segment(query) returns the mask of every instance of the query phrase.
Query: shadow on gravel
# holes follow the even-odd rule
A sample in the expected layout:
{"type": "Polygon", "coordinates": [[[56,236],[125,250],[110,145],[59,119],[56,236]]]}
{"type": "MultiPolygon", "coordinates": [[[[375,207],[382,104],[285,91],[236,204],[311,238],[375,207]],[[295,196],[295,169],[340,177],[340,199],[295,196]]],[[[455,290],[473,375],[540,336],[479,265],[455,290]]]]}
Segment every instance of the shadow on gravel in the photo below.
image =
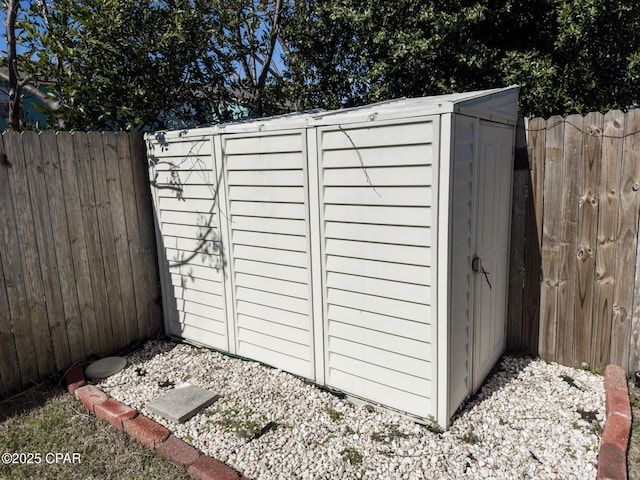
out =
{"type": "Polygon", "coordinates": [[[135,366],[147,362],[155,357],[169,352],[179,345],[181,343],[167,337],[160,337],[155,339],[149,340],[135,345],[118,353],[119,356],[126,357],[127,361],[127,367],[135,366]]]}
{"type": "Polygon", "coordinates": [[[451,419],[451,423],[455,422],[458,418],[471,409],[476,405],[481,403],[495,393],[499,391],[518,377],[518,376],[528,365],[535,360],[530,357],[526,356],[502,356],[489,373],[477,391],[464,402],[453,415],[451,419]]]}
{"type": "MultiPolygon", "coordinates": [[[[85,362],[74,365],[68,369],[58,372],[41,382],[25,388],[23,391],[4,397],[0,397],[0,422],[43,405],[60,394],[66,393],[65,376],[68,370],[76,366],[84,368],[100,357],[95,357],[85,362]]],[[[127,357],[127,367],[148,361],[157,355],[168,352],[180,344],[162,335],[153,339],[135,343],[112,355],[127,357]],[[148,347],[153,344],[153,348],[148,347]]],[[[89,383],[95,383],[88,380],[89,383]]]]}

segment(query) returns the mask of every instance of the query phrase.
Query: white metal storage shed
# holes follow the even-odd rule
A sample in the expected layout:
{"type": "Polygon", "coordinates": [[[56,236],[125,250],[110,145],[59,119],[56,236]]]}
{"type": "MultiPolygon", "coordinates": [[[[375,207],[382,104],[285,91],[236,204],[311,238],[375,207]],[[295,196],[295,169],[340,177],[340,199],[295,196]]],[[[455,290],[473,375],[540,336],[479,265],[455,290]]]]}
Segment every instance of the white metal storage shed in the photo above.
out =
{"type": "Polygon", "coordinates": [[[388,102],[330,112],[305,113],[182,131],[162,132],[147,135],[151,182],[156,212],[166,331],[172,336],[257,360],[345,392],[445,426],[460,403],[479,386],[504,350],[512,169],[518,88],[509,88],[388,102]]]}

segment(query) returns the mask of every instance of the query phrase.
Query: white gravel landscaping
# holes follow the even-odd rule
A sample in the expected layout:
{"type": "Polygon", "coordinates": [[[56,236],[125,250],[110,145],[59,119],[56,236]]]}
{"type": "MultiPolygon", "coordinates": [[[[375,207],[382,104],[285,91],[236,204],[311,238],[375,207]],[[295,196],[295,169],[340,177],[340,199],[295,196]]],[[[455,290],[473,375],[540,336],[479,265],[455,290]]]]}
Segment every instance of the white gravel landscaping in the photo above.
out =
{"type": "Polygon", "coordinates": [[[480,390],[458,413],[448,431],[440,433],[379,407],[357,404],[315,387],[288,373],[193,346],[165,341],[149,341],[141,349],[127,356],[128,365],[125,370],[97,384],[109,395],[154,419],[203,452],[228,464],[252,479],[461,479],[596,479],[597,452],[604,419],[605,400],[602,376],[525,357],[504,357],[480,390]],[[183,424],[174,424],[148,411],[144,405],[172,388],[186,383],[197,385],[221,395],[218,401],[183,424]]]}

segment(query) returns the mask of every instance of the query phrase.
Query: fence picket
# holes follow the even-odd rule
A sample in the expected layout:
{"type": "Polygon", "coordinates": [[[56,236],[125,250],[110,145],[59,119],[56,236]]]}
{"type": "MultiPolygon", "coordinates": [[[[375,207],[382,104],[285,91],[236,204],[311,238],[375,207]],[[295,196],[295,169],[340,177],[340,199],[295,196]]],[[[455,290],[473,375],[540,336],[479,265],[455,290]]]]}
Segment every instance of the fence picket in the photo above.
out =
{"type": "Polygon", "coordinates": [[[564,364],[574,364],[574,329],[575,321],[574,308],[576,277],[576,246],[577,242],[579,183],[581,175],[582,151],[583,138],[581,134],[584,120],[581,115],[571,115],[565,119],[563,155],[563,166],[564,180],[562,188],[561,221],[561,232],[559,250],[558,302],[557,306],[558,332],[557,361],[564,364]]]}
{"type": "MultiPolygon", "coordinates": [[[[529,178],[529,169],[515,166],[512,190],[512,205],[511,236],[510,245],[514,246],[510,250],[510,268],[513,281],[509,282],[507,325],[507,342],[510,346],[510,350],[522,351],[523,347],[523,293],[522,285],[524,281],[524,252],[525,244],[523,240],[525,236],[526,208],[529,178]]],[[[526,152],[526,137],[524,119],[519,119],[516,129],[515,147],[517,152],[522,151],[526,152]]]]}
{"type": "Polygon", "coordinates": [[[558,339],[558,325],[557,308],[558,296],[560,244],[561,236],[561,211],[563,187],[563,156],[564,122],[561,117],[552,117],[547,121],[543,202],[542,249],[542,278],[540,304],[541,317],[540,322],[540,354],[546,358],[555,361],[557,357],[558,339]]]}
{"type": "Polygon", "coordinates": [[[11,167],[10,159],[6,156],[3,138],[0,138],[0,185],[4,186],[0,191],[0,218],[5,219],[0,230],[0,370],[1,374],[0,391],[14,388],[22,384],[20,376],[20,369],[23,373],[23,379],[27,381],[32,378],[37,378],[37,366],[30,361],[34,352],[34,347],[30,337],[25,334],[26,322],[21,322],[13,328],[11,318],[27,318],[26,305],[22,272],[18,257],[12,254],[18,246],[15,223],[13,216],[13,203],[8,178],[8,171],[11,167]]]}
{"type": "Polygon", "coordinates": [[[580,168],[581,174],[579,196],[578,219],[578,236],[576,258],[577,258],[575,291],[575,313],[573,342],[574,348],[573,366],[579,366],[584,362],[590,363],[590,359],[593,316],[594,266],[596,252],[598,211],[599,203],[598,198],[602,153],[603,116],[599,113],[591,113],[586,116],[582,125],[582,132],[575,132],[583,137],[582,159],[580,168]]]}
{"type": "Polygon", "coordinates": [[[54,247],[60,292],[60,300],[63,310],[63,319],[57,319],[55,313],[50,312],[50,319],[62,322],[65,330],[64,335],[60,334],[58,339],[69,351],[69,356],[56,363],[57,368],[62,368],[70,362],[78,362],[85,358],[86,353],[77,290],[68,221],[69,214],[66,210],[65,200],[66,194],[63,182],[62,164],[58,148],[58,139],[55,132],[45,132],[40,135],[40,141],[44,178],[46,178],[46,194],[48,198],[49,214],[52,230],[48,241],[54,247]]]}
{"type": "Polygon", "coordinates": [[[92,159],[92,178],[96,204],[97,224],[107,298],[109,321],[99,325],[110,350],[112,343],[118,350],[126,345],[125,338],[120,287],[118,279],[117,263],[114,242],[113,228],[111,220],[109,197],[103,147],[103,139],[102,134],[95,132],[88,132],[89,151],[92,159]]]}
{"type": "Polygon", "coordinates": [[[527,141],[529,156],[530,175],[526,200],[525,224],[524,249],[524,282],[522,327],[523,351],[533,355],[538,355],[540,320],[541,266],[542,218],[542,193],[544,174],[544,162],[546,127],[545,119],[535,118],[528,121],[527,132],[527,141]]]}
{"type": "Polygon", "coordinates": [[[110,319],[103,262],[97,216],[96,201],[93,184],[92,165],[92,159],[89,149],[89,140],[87,135],[75,134],[73,138],[74,144],[74,163],[76,168],[80,198],[80,203],[82,207],[82,219],[84,227],[85,242],[87,249],[87,257],[93,295],[93,304],[98,345],[99,356],[113,349],[112,335],[110,331],[110,319]]]}
{"type": "Polygon", "coordinates": [[[9,171],[9,185],[12,193],[17,237],[19,244],[19,249],[13,253],[21,260],[24,276],[25,296],[27,303],[27,313],[18,323],[25,323],[30,327],[24,334],[32,336],[35,348],[35,357],[40,376],[45,376],[54,372],[55,368],[51,338],[49,334],[48,323],[41,268],[34,229],[32,207],[28,180],[26,159],[35,154],[36,149],[33,145],[33,135],[28,132],[22,135],[13,132],[5,135],[5,145],[7,157],[11,159],[13,166],[9,171]]]}
{"type": "Polygon", "coordinates": [[[34,228],[42,276],[49,330],[53,349],[56,370],[60,370],[70,363],[67,317],[64,310],[61,288],[61,273],[58,267],[58,259],[63,253],[57,249],[56,237],[63,242],[67,224],[63,224],[65,212],[60,186],[55,174],[58,166],[57,149],[51,149],[49,145],[40,143],[41,136],[31,131],[31,138],[25,138],[32,148],[25,148],[25,153],[31,153],[25,156],[32,205],[34,228]],[[54,228],[61,230],[54,233],[54,228]]]}
{"type": "Polygon", "coordinates": [[[598,194],[599,202],[597,239],[594,274],[595,278],[593,307],[594,313],[591,346],[591,368],[602,369],[608,364],[610,347],[613,293],[614,289],[616,247],[615,243],[617,218],[618,214],[620,172],[622,155],[622,143],[624,124],[624,114],[619,111],[613,111],[606,114],[604,121],[600,186],[598,194]]]}
{"type": "Polygon", "coordinates": [[[89,264],[88,248],[86,243],[82,201],[79,183],[79,175],[74,147],[74,137],[68,132],[59,132],[56,137],[57,141],[60,166],[70,244],[74,278],[86,357],[98,355],[100,351],[94,300],[92,279],[89,264]]]}
{"type": "Polygon", "coordinates": [[[145,267],[147,287],[147,307],[150,317],[147,331],[140,331],[141,335],[151,336],[159,331],[162,320],[161,303],[159,299],[160,288],[158,275],[157,256],[155,238],[155,226],[153,221],[154,215],[152,208],[151,196],[148,177],[148,164],[145,145],[141,136],[129,136],[130,148],[132,155],[132,169],[139,224],[141,241],[142,257],[145,267]]]}
{"type": "MultiPolygon", "coordinates": [[[[629,356],[629,342],[630,338],[634,288],[638,226],[638,214],[640,207],[640,135],[626,135],[623,142],[623,150],[622,169],[620,181],[620,196],[616,243],[616,255],[613,310],[611,341],[610,363],[627,366],[629,356]]],[[[625,127],[626,132],[640,132],[640,108],[627,112],[625,127]]]]}
{"type": "Polygon", "coordinates": [[[142,256],[142,251],[138,218],[138,209],[136,200],[131,151],[129,145],[129,136],[122,134],[116,135],[121,187],[123,191],[128,193],[122,197],[124,212],[124,216],[131,269],[133,287],[132,292],[134,298],[136,321],[136,330],[139,337],[143,331],[148,333],[150,324],[149,312],[147,306],[145,265],[142,256]]]}
{"type": "Polygon", "coordinates": [[[108,194],[111,230],[113,234],[113,244],[115,251],[115,263],[116,269],[115,273],[118,278],[117,284],[120,292],[121,312],[121,321],[116,324],[122,323],[122,331],[119,337],[114,331],[114,340],[118,348],[131,343],[138,337],[138,331],[136,310],[127,232],[121,183],[116,134],[112,132],[105,132],[102,136],[106,177],[105,184],[108,194]]]}

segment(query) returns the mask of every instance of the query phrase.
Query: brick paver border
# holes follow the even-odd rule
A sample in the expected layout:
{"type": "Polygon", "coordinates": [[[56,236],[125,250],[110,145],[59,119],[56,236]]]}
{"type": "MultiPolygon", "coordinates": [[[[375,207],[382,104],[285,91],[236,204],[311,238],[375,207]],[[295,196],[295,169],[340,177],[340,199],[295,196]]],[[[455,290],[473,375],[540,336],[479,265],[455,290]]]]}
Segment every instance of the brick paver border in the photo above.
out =
{"type": "Polygon", "coordinates": [[[67,372],[65,376],[68,392],[80,400],[91,413],[103,419],[116,428],[122,430],[141,443],[156,451],[163,457],[171,462],[197,480],[249,480],[237,471],[222,462],[203,454],[187,443],[171,434],[167,428],[126,405],[111,398],[99,388],[93,385],[87,385],[81,367],[75,367],[67,372]]]}
{"type": "Polygon", "coordinates": [[[604,430],[601,438],[598,461],[597,480],[627,480],[626,452],[629,440],[631,424],[631,412],[626,374],[621,367],[614,365],[608,365],[605,370],[604,381],[606,400],[606,417],[604,430]]]}

